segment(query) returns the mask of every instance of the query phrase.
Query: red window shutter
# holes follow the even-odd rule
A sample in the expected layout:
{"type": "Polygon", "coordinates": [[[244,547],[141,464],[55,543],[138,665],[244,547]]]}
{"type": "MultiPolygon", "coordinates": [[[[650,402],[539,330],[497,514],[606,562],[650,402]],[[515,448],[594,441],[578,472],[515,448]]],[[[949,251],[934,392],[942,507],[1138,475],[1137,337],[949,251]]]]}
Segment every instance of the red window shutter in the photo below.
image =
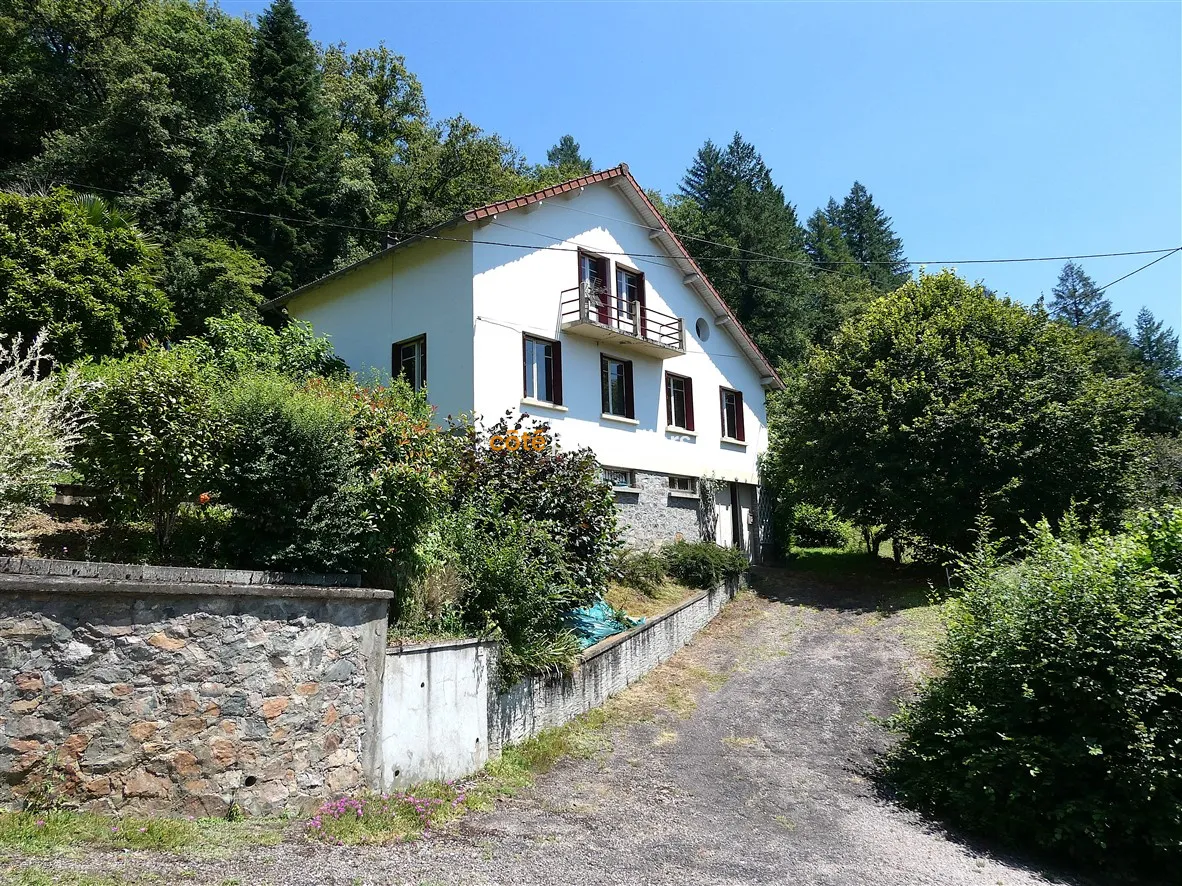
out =
{"type": "Polygon", "coordinates": [[[640,326],[640,333],[641,337],[647,337],[646,287],[644,274],[637,274],[637,283],[638,301],[640,305],[640,315],[641,319],[640,326]]]}
{"type": "Polygon", "coordinates": [[[736,439],[741,440],[745,440],[745,433],[742,392],[734,392],[736,416],[736,439]]]}
{"type": "Polygon", "coordinates": [[[693,403],[692,379],[688,377],[683,378],[685,402],[686,430],[695,431],[693,403]]]}
{"type": "Polygon", "coordinates": [[[522,337],[523,369],[523,396],[528,396],[528,337],[523,334],[522,337]]]}
{"type": "Polygon", "coordinates": [[[563,401],[562,376],[562,364],[561,345],[560,341],[554,341],[552,347],[552,389],[553,402],[557,405],[562,405],[563,401]]]}
{"type": "Polygon", "coordinates": [[[625,401],[625,409],[626,417],[631,418],[635,418],[633,378],[633,365],[632,361],[624,361],[625,401]]]}

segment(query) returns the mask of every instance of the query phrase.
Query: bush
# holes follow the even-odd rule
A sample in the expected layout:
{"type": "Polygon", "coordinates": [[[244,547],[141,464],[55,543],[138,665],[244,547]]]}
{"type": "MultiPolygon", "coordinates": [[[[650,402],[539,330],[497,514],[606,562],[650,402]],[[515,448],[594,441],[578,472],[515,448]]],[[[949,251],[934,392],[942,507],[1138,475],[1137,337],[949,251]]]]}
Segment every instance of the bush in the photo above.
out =
{"type": "Polygon", "coordinates": [[[661,552],[669,575],[683,585],[703,589],[712,589],[726,579],[736,577],[747,571],[749,564],[745,554],[740,549],[723,547],[708,541],[692,542],[678,541],[663,548],[661,552]]]}
{"type": "Polygon", "coordinates": [[[9,528],[13,520],[29,509],[44,502],[52,495],[54,482],[67,467],[70,450],[80,438],[81,417],[74,401],[80,389],[77,372],[68,371],[56,379],[47,375],[51,358],[44,351],[45,335],[39,335],[26,350],[22,350],[23,341],[19,334],[7,342],[0,336],[0,537],[9,528]]]}
{"type": "Polygon", "coordinates": [[[562,554],[561,560],[574,586],[599,592],[604,589],[611,574],[613,556],[620,543],[616,507],[610,487],[603,482],[600,467],[593,452],[586,448],[565,452],[552,445],[540,451],[526,449],[495,451],[488,445],[491,438],[511,431],[541,433],[550,438],[549,425],[531,422],[524,415],[511,424],[506,417],[487,429],[469,429],[470,442],[454,471],[456,505],[496,506],[506,517],[549,521],[562,554]]]}
{"type": "Polygon", "coordinates": [[[451,522],[454,534],[452,540],[466,587],[463,606],[465,624],[482,634],[498,636],[503,640],[500,671],[502,679],[508,685],[524,674],[568,669],[581,650],[577,639],[563,624],[569,610],[591,603],[598,594],[575,583],[564,563],[564,551],[556,538],[559,528],[549,522],[516,515],[495,507],[463,509],[451,522]]]}
{"type": "Polygon", "coordinates": [[[301,381],[316,377],[344,379],[349,375],[347,365],[336,356],[328,339],[316,336],[308,323],[292,320],[277,331],[255,320],[239,315],[209,318],[205,321],[206,331],[202,336],[184,341],[178,347],[191,352],[201,362],[210,364],[230,376],[254,372],[278,373],[301,381]]]}
{"type": "Polygon", "coordinates": [[[350,415],[331,398],[320,395],[276,374],[253,374],[239,377],[225,395],[224,414],[228,434],[220,454],[221,470],[215,485],[218,500],[235,511],[226,539],[232,561],[248,567],[317,571],[352,571],[359,568],[372,522],[362,503],[357,451],[353,441],[350,415]]]}
{"type": "Polygon", "coordinates": [[[194,500],[210,480],[221,431],[215,412],[218,376],[186,352],[152,349],[142,354],[85,367],[82,375],[93,383],[85,390],[84,409],[91,419],[78,449],[77,467],[86,482],[100,492],[100,504],[110,515],[122,519],[146,518],[153,524],[157,553],[166,556],[181,502],[194,500]]]}
{"type": "Polygon", "coordinates": [[[622,550],[617,553],[613,567],[614,579],[621,584],[651,595],[663,585],[666,579],[665,562],[659,552],[622,550]]]}
{"type": "Polygon", "coordinates": [[[902,736],[887,769],[904,801],[1015,845],[1040,848],[1089,865],[1117,869],[1125,865],[1164,870],[1182,863],[1182,614],[1179,610],[1178,550],[1182,550],[1182,511],[1145,518],[1127,535],[1094,537],[1086,543],[1054,538],[1044,523],[1037,529],[1025,561],[1009,567],[995,567],[983,553],[964,566],[965,594],[950,605],[948,635],[942,650],[943,675],[926,685],[915,702],[904,708],[893,723],[902,736]]]}
{"type": "Polygon", "coordinates": [[[811,504],[796,504],[792,511],[792,525],[791,530],[794,543],[802,547],[818,547],[845,548],[850,540],[852,528],[829,510],[811,504]]]}

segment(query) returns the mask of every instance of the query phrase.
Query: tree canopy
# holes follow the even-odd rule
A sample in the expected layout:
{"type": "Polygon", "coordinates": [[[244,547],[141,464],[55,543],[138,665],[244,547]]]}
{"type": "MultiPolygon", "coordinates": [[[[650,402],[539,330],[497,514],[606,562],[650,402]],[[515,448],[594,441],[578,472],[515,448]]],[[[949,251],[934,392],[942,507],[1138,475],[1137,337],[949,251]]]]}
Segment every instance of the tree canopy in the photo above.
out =
{"type": "Polygon", "coordinates": [[[1079,332],[945,271],[907,283],[842,326],[829,348],[816,352],[802,368],[773,418],[771,468],[808,500],[825,503],[843,517],[899,541],[963,551],[972,545],[978,519],[988,516],[1002,534],[1018,535],[1023,521],[1058,520],[1074,505],[1087,517],[1113,522],[1129,501],[1139,450],[1137,426],[1147,391],[1138,377],[1111,378],[1097,365],[1094,352],[1079,332]]]}

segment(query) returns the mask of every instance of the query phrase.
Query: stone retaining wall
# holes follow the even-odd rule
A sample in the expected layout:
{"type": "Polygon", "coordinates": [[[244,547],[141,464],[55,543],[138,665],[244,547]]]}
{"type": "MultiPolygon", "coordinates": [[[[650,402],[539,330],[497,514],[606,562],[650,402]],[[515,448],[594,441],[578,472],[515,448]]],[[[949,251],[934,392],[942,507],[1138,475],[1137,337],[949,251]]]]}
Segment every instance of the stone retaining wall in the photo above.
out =
{"type": "Polygon", "coordinates": [[[368,785],[378,758],[382,674],[389,592],[369,589],[135,581],[8,573],[0,577],[0,807],[15,808],[55,759],[66,779],[59,790],[84,809],[223,815],[234,801],[252,815],[305,809],[327,794],[353,791],[368,785]]]}

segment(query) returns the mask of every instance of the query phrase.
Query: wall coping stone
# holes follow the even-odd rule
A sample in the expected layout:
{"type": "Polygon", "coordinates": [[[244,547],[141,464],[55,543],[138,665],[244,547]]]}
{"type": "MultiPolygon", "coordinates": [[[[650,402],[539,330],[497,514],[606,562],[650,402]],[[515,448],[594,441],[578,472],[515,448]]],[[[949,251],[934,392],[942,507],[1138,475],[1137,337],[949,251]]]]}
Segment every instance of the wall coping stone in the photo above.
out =
{"type": "Polygon", "coordinates": [[[415,653],[428,652],[449,649],[459,649],[479,645],[498,645],[497,641],[490,640],[483,638],[453,638],[443,640],[388,644],[386,651],[386,655],[398,655],[406,653],[415,653]]]}
{"type": "Polygon", "coordinates": [[[355,574],[332,574],[290,573],[254,570],[214,569],[100,562],[16,557],[0,557],[0,574],[8,574],[125,580],[143,582],[188,583],[242,585],[285,585],[331,587],[360,587],[362,576],[355,574]]]}
{"type": "Polygon", "coordinates": [[[244,597],[306,598],[329,600],[355,599],[390,600],[394,595],[392,591],[372,588],[288,585],[189,583],[180,582],[169,584],[158,581],[133,581],[105,578],[46,575],[25,575],[0,573],[0,594],[113,595],[244,597]]]}

